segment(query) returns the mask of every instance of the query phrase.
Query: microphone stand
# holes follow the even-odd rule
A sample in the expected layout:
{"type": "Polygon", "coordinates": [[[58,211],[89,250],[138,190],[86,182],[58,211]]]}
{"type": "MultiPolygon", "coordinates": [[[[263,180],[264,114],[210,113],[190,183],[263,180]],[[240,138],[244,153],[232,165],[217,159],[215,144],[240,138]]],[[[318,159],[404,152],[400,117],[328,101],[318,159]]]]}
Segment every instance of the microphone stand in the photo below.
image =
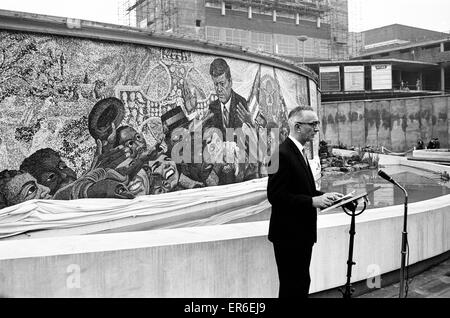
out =
{"type": "Polygon", "coordinates": [[[352,271],[352,266],[357,264],[353,260],[354,240],[356,232],[355,229],[355,218],[363,213],[366,209],[369,202],[368,195],[380,189],[379,186],[364,193],[353,196],[353,195],[347,198],[342,201],[338,200],[335,204],[330,207],[321,211],[324,213],[340,207],[342,208],[345,213],[351,217],[351,221],[349,233],[350,234],[349,245],[349,249],[347,263],[347,278],[345,286],[339,289],[345,299],[351,298],[354,291],[352,287],[351,281],[352,271]],[[362,199],[363,206],[360,211],[356,211],[362,199]]]}
{"type": "Polygon", "coordinates": [[[349,251],[347,263],[347,280],[344,288],[340,289],[344,299],[350,299],[354,291],[351,284],[352,266],[357,264],[353,260],[354,238],[356,233],[355,228],[355,218],[361,214],[365,211],[367,206],[366,199],[364,198],[363,206],[362,210],[356,213],[356,211],[358,204],[357,200],[351,202],[347,204],[342,206],[343,211],[348,215],[351,216],[351,223],[349,232],[350,236],[349,243],[349,251]]]}
{"type": "Polygon", "coordinates": [[[384,172],[381,169],[378,173],[379,176],[398,187],[402,190],[405,196],[404,207],[403,227],[402,236],[401,258],[400,279],[400,287],[399,298],[405,298],[405,262],[406,258],[407,250],[406,250],[408,242],[407,237],[407,215],[408,195],[407,191],[399,184],[384,172]]]}
{"type": "Polygon", "coordinates": [[[398,186],[403,192],[405,196],[404,207],[404,212],[402,237],[401,258],[400,281],[400,289],[399,298],[405,298],[405,267],[406,255],[407,251],[406,249],[408,240],[407,239],[407,220],[408,198],[408,194],[406,190],[400,185],[396,182],[394,184],[398,186]]]}

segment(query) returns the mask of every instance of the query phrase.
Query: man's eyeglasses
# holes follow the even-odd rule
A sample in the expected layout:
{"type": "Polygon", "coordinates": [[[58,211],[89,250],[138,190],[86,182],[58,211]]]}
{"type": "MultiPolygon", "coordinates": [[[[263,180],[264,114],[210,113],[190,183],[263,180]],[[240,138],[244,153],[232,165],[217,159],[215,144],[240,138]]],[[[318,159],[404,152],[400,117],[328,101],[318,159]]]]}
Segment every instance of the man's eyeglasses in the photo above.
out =
{"type": "Polygon", "coordinates": [[[316,127],[320,126],[320,121],[316,121],[314,122],[308,123],[300,122],[296,122],[296,124],[300,124],[309,125],[312,127],[316,127]]]}

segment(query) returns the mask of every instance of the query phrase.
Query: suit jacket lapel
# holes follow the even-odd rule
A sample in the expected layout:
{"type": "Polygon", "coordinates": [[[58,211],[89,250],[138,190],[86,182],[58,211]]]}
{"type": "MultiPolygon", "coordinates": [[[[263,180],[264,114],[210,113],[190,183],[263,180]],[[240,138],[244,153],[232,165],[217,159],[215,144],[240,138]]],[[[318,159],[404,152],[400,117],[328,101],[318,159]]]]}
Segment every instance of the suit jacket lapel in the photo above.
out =
{"type": "Polygon", "coordinates": [[[216,121],[214,126],[218,127],[216,128],[223,127],[224,127],[223,116],[222,117],[221,105],[220,100],[217,99],[216,101],[212,103],[210,109],[211,107],[212,113],[213,111],[215,121],[216,121]]]}
{"type": "Polygon", "coordinates": [[[229,115],[229,127],[239,127],[239,125],[236,125],[235,118],[236,120],[236,100],[235,93],[232,89],[231,94],[230,110],[229,115]]]}
{"type": "Polygon", "coordinates": [[[288,143],[292,151],[294,152],[297,159],[300,163],[305,171],[306,171],[308,178],[309,181],[311,185],[315,190],[315,181],[310,168],[306,163],[304,159],[303,155],[298,148],[290,138],[285,139],[288,143]]]}

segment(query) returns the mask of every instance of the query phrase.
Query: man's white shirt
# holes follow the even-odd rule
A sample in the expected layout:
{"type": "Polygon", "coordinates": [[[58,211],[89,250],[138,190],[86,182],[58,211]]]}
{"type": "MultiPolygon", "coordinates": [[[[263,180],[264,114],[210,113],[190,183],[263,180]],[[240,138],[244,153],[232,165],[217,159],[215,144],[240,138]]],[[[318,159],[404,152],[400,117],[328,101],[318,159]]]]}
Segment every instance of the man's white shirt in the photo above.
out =
{"type": "Polygon", "coordinates": [[[228,119],[227,117],[228,124],[229,126],[230,116],[231,100],[231,96],[228,101],[224,104],[221,102],[220,101],[222,114],[223,116],[224,112],[224,108],[225,106],[228,112],[228,119]]]}
{"type": "Polygon", "coordinates": [[[287,137],[290,138],[294,143],[300,151],[300,154],[301,152],[303,158],[309,167],[309,165],[308,158],[305,157],[303,152],[304,148],[304,146],[298,141],[294,138],[290,136],[287,137]]]}

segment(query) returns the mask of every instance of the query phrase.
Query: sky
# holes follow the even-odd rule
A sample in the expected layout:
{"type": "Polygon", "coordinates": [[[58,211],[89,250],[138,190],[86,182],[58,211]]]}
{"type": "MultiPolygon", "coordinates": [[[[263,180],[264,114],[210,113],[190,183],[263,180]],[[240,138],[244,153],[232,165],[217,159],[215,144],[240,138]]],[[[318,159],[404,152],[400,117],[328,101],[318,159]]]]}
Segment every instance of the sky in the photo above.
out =
{"type": "Polygon", "coordinates": [[[100,22],[111,23],[115,24],[119,23],[118,14],[119,2],[124,2],[117,0],[0,0],[0,9],[26,12],[65,17],[75,18],[100,22]]]}
{"type": "Polygon", "coordinates": [[[349,30],[358,32],[383,26],[396,23],[443,32],[450,32],[450,0],[349,0],[349,30]]]}
{"type": "MultiPolygon", "coordinates": [[[[361,31],[386,25],[397,23],[438,31],[450,32],[450,20],[449,16],[450,8],[450,0],[349,0],[349,25],[350,31],[361,31]]],[[[119,3],[125,2],[121,0],[0,0],[0,9],[28,12],[89,20],[116,24],[121,22],[118,15],[119,3]]]]}

